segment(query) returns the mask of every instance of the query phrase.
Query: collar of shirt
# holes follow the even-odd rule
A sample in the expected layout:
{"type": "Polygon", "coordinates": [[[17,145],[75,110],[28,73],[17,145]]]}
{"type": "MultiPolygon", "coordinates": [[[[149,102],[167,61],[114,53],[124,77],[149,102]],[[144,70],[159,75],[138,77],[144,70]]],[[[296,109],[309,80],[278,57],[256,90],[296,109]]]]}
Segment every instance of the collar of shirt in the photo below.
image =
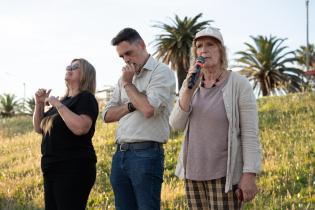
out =
{"type": "Polygon", "coordinates": [[[154,70],[156,66],[156,62],[154,58],[150,55],[147,61],[142,68],[139,74],[136,75],[136,77],[141,77],[142,73],[144,70],[148,70],[150,71],[154,70]]]}

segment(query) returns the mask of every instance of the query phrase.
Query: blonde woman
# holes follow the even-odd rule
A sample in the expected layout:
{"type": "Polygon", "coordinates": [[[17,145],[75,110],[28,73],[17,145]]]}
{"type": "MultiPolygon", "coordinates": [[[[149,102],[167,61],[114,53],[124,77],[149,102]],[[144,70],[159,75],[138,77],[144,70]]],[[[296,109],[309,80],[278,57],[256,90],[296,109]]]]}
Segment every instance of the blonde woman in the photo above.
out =
{"type": "Polygon", "coordinates": [[[256,181],[256,175],[260,169],[260,145],[258,135],[258,119],[255,99],[252,88],[248,80],[237,73],[227,70],[227,57],[222,36],[219,30],[209,26],[197,33],[193,42],[193,57],[201,56],[204,61],[201,73],[197,73],[196,67],[191,67],[181,89],[179,98],[170,116],[170,124],[174,130],[185,130],[185,137],[176,172],[178,176],[185,179],[186,191],[189,209],[200,210],[204,209],[219,210],[232,210],[241,209],[242,203],[252,200],[257,192],[256,181]],[[190,79],[195,72],[197,76],[197,81],[194,85],[190,79]]]}
{"type": "Polygon", "coordinates": [[[50,90],[42,89],[38,89],[35,94],[35,100],[36,104],[33,119],[34,128],[36,132],[42,134],[42,155],[41,164],[44,180],[45,209],[48,210],[81,210],[85,209],[89,194],[91,189],[94,184],[96,176],[96,155],[91,141],[95,131],[95,125],[98,114],[98,104],[94,96],[96,85],[96,73],[94,67],[87,61],[83,59],[74,59],[66,69],[65,80],[67,90],[65,96],[60,100],[56,97],[50,95],[50,90]],[[51,108],[44,112],[45,104],[51,105],[51,108]]]}

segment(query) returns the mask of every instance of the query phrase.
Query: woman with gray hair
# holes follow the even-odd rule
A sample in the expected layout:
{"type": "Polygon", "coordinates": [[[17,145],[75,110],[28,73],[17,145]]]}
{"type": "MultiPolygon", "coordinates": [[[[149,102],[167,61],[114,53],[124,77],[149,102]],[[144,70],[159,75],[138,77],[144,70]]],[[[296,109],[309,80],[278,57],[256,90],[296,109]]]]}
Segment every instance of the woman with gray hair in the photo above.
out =
{"type": "Polygon", "coordinates": [[[94,68],[89,62],[84,59],[74,59],[66,69],[65,80],[67,89],[64,97],[60,100],[54,96],[50,96],[50,90],[42,89],[38,89],[35,95],[35,109],[33,117],[33,124],[36,132],[42,134],[42,145],[41,149],[42,153],[41,165],[44,179],[45,210],[83,210],[85,209],[89,194],[94,184],[96,176],[96,155],[91,141],[95,131],[95,125],[98,114],[98,104],[95,98],[96,78],[96,73],[94,68]],[[44,112],[45,105],[51,105],[48,111],[44,112]]]}
{"type": "Polygon", "coordinates": [[[170,116],[170,125],[175,130],[185,130],[185,136],[176,170],[178,176],[185,179],[185,188],[189,209],[241,209],[242,203],[252,200],[257,192],[256,177],[260,170],[260,144],[258,136],[258,116],[254,94],[248,79],[234,72],[227,70],[227,57],[222,36],[218,28],[208,27],[197,33],[193,42],[192,53],[198,62],[190,68],[187,77],[182,86],[179,98],[170,116]]]}

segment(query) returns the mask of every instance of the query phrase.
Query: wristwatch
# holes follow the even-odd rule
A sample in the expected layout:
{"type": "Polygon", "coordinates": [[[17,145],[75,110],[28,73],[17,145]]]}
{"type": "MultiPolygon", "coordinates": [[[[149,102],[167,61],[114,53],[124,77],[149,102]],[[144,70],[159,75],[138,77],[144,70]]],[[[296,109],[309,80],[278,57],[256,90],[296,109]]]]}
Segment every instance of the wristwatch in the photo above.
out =
{"type": "Polygon", "coordinates": [[[128,102],[127,104],[129,112],[132,112],[136,110],[136,109],[132,103],[133,102],[128,102]]]}

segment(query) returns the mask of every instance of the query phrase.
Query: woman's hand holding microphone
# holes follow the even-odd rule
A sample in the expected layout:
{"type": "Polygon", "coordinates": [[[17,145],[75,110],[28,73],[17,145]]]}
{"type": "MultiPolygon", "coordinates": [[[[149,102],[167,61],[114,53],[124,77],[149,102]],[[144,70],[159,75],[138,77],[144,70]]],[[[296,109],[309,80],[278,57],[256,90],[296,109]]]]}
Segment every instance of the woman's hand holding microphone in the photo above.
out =
{"type": "Polygon", "coordinates": [[[193,91],[191,92],[195,92],[194,91],[198,86],[202,77],[202,73],[201,68],[202,70],[203,65],[205,62],[205,58],[201,56],[198,56],[196,60],[194,66],[191,66],[188,72],[186,79],[187,88],[193,91]]]}
{"type": "Polygon", "coordinates": [[[186,112],[188,112],[190,108],[191,99],[193,95],[193,94],[198,87],[200,83],[200,79],[201,79],[203,74],[201,70],[202,67],[205,60],[203,57],[199,56],[196,61],[195,65],[191,66],[188,72],[185,80],[183,84],[183,88],[184,88],[180,96],[179,104],[182,110],[186,112]]]}

